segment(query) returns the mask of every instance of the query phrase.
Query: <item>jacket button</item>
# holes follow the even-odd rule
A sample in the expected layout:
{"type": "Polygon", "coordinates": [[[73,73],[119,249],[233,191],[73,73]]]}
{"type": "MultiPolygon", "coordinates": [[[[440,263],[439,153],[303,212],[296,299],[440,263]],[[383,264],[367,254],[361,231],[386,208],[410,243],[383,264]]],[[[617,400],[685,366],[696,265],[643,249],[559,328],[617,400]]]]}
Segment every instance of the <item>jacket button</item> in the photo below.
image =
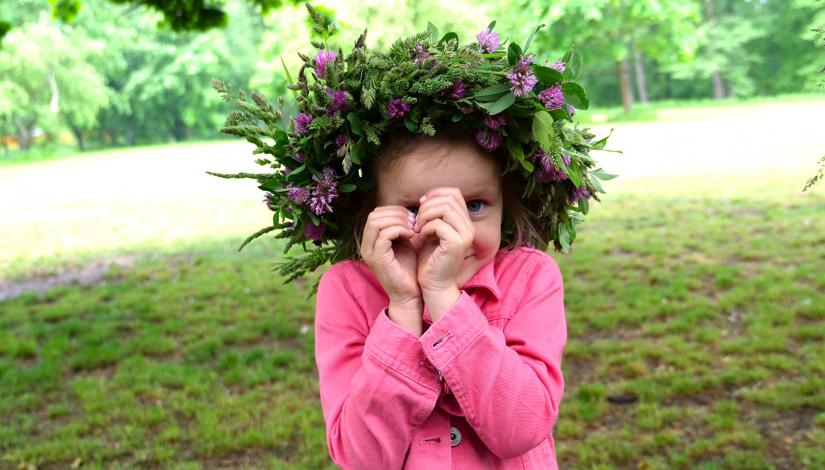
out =
{"type": "Polygon", "coordinates": [[[455,447],[456,446],[460,443],[462,438],[461,435],[460,431],[456,428],[451,426],[450,431],[451,447],[455,447]]]}

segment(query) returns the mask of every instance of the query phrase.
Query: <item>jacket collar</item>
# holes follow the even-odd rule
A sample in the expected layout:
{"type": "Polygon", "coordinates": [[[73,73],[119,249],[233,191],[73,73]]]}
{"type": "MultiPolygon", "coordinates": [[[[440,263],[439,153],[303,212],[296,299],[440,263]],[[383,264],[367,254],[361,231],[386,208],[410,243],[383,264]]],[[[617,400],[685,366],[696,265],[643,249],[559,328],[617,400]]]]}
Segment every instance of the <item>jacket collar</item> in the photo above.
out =
{"type": "Polygon", "coordinates": [[[500,301],[502,297],[500,291],[495,275],[495,265],[501,251],[497,255],[481,268],[462,287],[462,289],[470,287],[483,287],[489,290],[498,301],[500,301]]]}

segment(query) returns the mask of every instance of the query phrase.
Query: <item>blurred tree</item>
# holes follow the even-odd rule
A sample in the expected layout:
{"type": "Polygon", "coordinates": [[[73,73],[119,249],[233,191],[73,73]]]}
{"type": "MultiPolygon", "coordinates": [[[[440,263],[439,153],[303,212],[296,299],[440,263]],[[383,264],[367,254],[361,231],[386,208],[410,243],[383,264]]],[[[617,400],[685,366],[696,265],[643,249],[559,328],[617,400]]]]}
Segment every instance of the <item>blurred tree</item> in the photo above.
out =
{"type": "Polygon", "coordinates": [[[647,96],[646,78],[642,63],[642,54],[664,63],[680,62],[690,57],[693,45],[692,40],[699,25],[700,16],[695,0],[650,0],[640,1],[618,0],[562,0],[546,7],[540,17],[549,17],[552,35],[536,36],[537,47],[557,48],[561,45],[575,44],[578,49],[586,49],[588,62],[614,64],[622,103],[627,113],[632,109],[633,96],[630,66],[628,59],[632,56],[637,60],[636,73],[642,95],[647,96]]]}
{"type": "MultiPolygon", "coordinates": [[[[222,1],[210,2],[206,0],[107,0],[113,3],[135,7],[145,7],[161,14],[162,18],[158,24],[163,27],[167,27],[174,31],[203,31],[217,27],[224,27],[229,20],[222,1]]],[[[84,6],[84,0],[48,0],[52,7],[52,13],[53,17],[67,23],[72,22],[84,6]]],[[[256,9],[261,15],[280,7],[287,3],[297,4],[305,2],[303,0],[247,0],[248,4],[256,9]]],[[[0,19],[0,42],[9,30],[14,22],[4,19],[0,19]]],[[[94,0],[86,0],[87,3],[94,0]]]]}
{"type": "Polygon", "coordinates": [[[13,124],[20,147],[27,150],[31,145],[33,133],[37,127],[48,130],[58,130],[60,120],[66,121],[78,139],[79,146],[83,147],[82,133],[96,125],[96,114],[109,103],[103,78],[86,60],[103,46],[93,43],[76,31],[65,32],[42,16],[37,23],[30,23],[12,31],[6,39],[4,48],[0,50],[0,103],[0,113],[13,124]]]}

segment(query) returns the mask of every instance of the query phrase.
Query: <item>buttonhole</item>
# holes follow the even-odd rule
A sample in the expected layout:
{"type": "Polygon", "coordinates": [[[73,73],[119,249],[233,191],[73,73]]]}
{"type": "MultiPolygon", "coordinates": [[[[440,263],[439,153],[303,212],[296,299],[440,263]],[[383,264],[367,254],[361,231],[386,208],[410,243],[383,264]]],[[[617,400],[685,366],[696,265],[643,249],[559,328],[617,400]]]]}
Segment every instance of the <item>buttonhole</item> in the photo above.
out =
{"type": "Polygon", "coordinates": [[[445,340],[451,336],[451,334],[449,331],[446,335],[435,341],[432,345],[433,348],[435,348],[445,340]]]}

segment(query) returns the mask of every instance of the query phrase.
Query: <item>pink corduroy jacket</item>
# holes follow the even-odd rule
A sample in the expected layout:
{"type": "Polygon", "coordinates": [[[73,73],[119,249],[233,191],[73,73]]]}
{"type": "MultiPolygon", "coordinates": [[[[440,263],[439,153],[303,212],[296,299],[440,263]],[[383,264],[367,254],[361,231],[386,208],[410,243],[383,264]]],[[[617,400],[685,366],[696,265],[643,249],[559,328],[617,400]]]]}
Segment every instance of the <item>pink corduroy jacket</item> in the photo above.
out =
{"type": "Polygon", "coordinates": [[[458,301],[434,324],[426,307],[423,313],[423,333],[419,338],[392,321],[387,314],[389,299],[376,277],[363,261],[346,260],[333,265],[322,275],[317,294],[315,325],[315,352],[328,449],[333,462],[345,469],[557,469],[553,432],[564,387],[561,364],[566,332],[562,276],[554,259],[542,251],[524,247],[511,251],[503,248],[463,286],[458,301]]]}

